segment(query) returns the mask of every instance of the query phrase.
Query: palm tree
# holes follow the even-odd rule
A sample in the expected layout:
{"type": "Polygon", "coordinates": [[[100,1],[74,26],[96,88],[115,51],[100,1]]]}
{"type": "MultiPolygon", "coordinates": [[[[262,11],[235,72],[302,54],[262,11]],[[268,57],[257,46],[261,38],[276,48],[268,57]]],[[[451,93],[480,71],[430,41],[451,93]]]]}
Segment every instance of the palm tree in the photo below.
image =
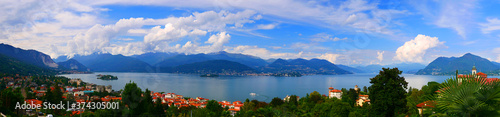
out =
{"type": "Polygon", "coordinates": [[[443,82],[438,93],[438,96],[436,100],[438,113],[439,112],[443,113],[449,116],[461,116],[465,117],[476,116],[500,116],[500,84],[499,80],[489,81],[485,78],[479,78],[473,75],[468,75],[468,77],[461,78],[453,77],[443,82]]]}

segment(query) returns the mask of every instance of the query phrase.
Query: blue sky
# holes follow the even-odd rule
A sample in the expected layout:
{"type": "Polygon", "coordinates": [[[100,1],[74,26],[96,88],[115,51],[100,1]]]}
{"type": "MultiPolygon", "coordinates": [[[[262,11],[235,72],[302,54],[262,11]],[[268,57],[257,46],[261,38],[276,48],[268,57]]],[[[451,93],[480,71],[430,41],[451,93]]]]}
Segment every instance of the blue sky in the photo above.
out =
{"type": "Polygon", "coordinates": [[[151,52],[174,52],[190,54],[224,51],[252,55],[266,59],[273,58],[304,58],[309,59],[316,58],[325,59],[336,64],[356,65],[385,64],[408,62],[427,64],[436,58],[442,56],[460,56],[466,53],[472,53],[500,63],[500,14],[498,14],[500,1],[484,1],[468,0],[458,1],[450,0],[436,1],[432,0],[412,1],[373,1],[355,0],[337,1],[319,0],[301,1],[285,0],[254,0],[250,1],[240,0],[161,0],[139,1],[130,0],[108,1],[87,0],[63,1],[49,1],[27,0],[25,1],[2,1],[0,11],[6,15],[0,16],[0,43],[5,43],[26,49],[34,49],[45,53],[54,58],[63,55],[72,56],[76,54],[85,55],[98,52],[116,54],[133,55],[151,52]]]}

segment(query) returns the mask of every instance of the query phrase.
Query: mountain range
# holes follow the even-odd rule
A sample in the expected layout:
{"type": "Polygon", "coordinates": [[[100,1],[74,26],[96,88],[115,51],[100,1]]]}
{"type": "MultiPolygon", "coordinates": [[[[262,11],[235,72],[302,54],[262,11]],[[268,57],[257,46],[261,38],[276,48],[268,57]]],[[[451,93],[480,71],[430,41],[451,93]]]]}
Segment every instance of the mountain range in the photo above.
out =
{"type": "Polygon", "coordinates": [[[260,70],[264,72],[279,73],[285,73],[298,72],[302,74],[322,74],[326,75],[341,74],[352,74],[352,72],[347,71],[338,67],[332,63],[328,61],[320,59],[314,59],[308,60],[299,58],[297,59],[293,59],[286,61],[288,60],[278,59],[274,61],[274,62],[264,67],[261,67],[260,70]]]}
{"type": "Polygon", "coordinates": [[[174,73],[179,73],[198,74],[214,74],[235,75],[241,75],[247,73],[255,73],[254,69],[240,63],[226,60],[207,60],[209,61],[198,62],[181,65],[171,68],[163,69],[167,72],[174,73]]]}
{"type": "Polygon", "coordinates": [[[83,71],[112,72],[161,72],[184,73],[219,73],[236,74],[236,72],[253,73],[285,73],[298,72],[302,74],[340,74],[363,73],[376,73],[383,67],[397,67],[402,71],[406,73],[414,73],[418,70],[416,74],[423,75],[437,75],[454,74],[455,70],[459,70],[460,73],[470,73],[470,69],[475,65],[478,71],[493,74],[500,71],[500,63],[492,62],[484,58],[468,53],[460,57],[439,57],[426,66],[416,63],[403,63],[387,65],[372,65],[352,67],[344,65],[336,65],[323,59],[315,59],[307,60],[302,58],[285,60],[283,59],[270,59],[266,60],[253,56],[241,54],[229,53],[223,51],[205,54],[194,54],[190,55],[174,53],[147,53],[140,55],[128,56],[97,53],[89,55],[76,55],[70,58],[63,56],[53,60],[47,55],[41,52],[34,50],[25,50],[6,44],[0,44],[0,52],[2,63],[1,72],[17,70],[24,73],[32,74],[36,73],[28,69],[37,69],[46,73],[61,70],[67,69],[83,71]],[[53,62],[58,60],[58,63],[53,62]]]}
{"type": "Polygon", "coordinates": [[[167,58],[160,62],[156,64],[153,65],[156,67],[173,67],[181,65],[193,63],[197,62],[201,62],[211,60],[225,60],[237,62],[253,68],[260,67],[260,66],[264,66],[268,63],[266,61],[260,58],[254,56],[246,55],[242,54],[228,53],[224,51],[220,51],[220,52],[206,54],[200,53],[201,54],[184,55],[182,54],[167,58]]]}
{"type": "Polygon", "coordinates": [[[173,56],[179,55],[179,53],[171,53],[155,52],[148,52],[150,53],[146,53],[139,55],[134,55],[130,56],[130,57],[138,59],[151,65],[153,65],[165,60],[165,59],[169,58],[173,56]]]}
{"type": "Polygon", "coordinates": [[[151,66],[147,63],[135,58],[130,57],[121,55],[112,55],[107,53],[103,54],[99,54],[95,53],[90,55],[84,56],[77,55],[72,58],[78,61],[88,68],[92,70],[92,71],[103,72],[154,72],[152,71],[151,70],[151,66]]]}
{"type": "Polygon", "coordinates": [[[478,72],[488,72],[498,70],[500,69],[500,66],[498,66],[498,63],[492,62],[487,59],[474,55],[470,53],[467,53],[460,57],[440,57],[431,62],[430,64],[423,69],[418,71],[416,74],[419,75],[444,75],[455,74],[456,70],[457,70],[462,74],[469,74],[473,66],[477,67],[478,72]]]}

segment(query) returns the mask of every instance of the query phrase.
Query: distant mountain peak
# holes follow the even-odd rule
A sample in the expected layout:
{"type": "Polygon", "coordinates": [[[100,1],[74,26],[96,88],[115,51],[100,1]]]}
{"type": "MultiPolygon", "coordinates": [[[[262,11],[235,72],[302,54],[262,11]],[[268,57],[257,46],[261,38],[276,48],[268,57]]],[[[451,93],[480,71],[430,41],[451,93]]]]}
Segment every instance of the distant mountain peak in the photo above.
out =
{"type": "Polygon", "coordinates": [[[480,58],[482,57],[469,53],[464,54],[462,57],[475,57],[480,58]]]}

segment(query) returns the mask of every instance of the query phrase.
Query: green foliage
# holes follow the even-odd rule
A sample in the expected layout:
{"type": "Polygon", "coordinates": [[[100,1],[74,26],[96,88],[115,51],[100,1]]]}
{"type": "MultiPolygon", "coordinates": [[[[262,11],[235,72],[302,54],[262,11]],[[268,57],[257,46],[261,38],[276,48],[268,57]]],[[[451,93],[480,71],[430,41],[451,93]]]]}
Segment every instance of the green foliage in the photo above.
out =
{"type": "Polygon", "coordinates": [[[309,101],[312,103],[318,103],[322,101],[321,98],[321,94],[319,92],[315,91],[311,93],[310,92],[309,101]]]}
{"type": "Polygon", "coordinates": [[[434,81],[430,81],[432,82],[428,82],[426,86],[425,84],[422,88],[422,91],[424,91],[424,97],[430,98],[437,94],[436,91],[438,91],[441,84],[438,83],[434,81]]]}
{"type": "Polygon", "coordinates": [[[464,78],[459,79],[453,78],[448,79],[442,83],[440,91],[436,100],[438,112],[451,116],[499,116],[500,114],[498,110],[500,110],[500,106],[498,106],[500,103],[500,81],[484,82],[487,80],[484,78],[474,78],[475,76],[464,78]]]}
{"type": "Polygon", "coordinates": [[[17,105],[18,101],[19,103],[23,103],[24,99],[20,92],[16,91],[15,92],[12,88],[8,88],[3,90],[2,90],[0,94],[0,112],[1,112],[8,115],[15,115],[20,113],[15,110],[16,103],[17,105]]]}
{"type": "Polygon", "coordinates": [[[383,69],[378,75],[371,79],[370,83],[373,84],[369,87],[371,104],[370,116],[393,116],[407,112],[406,87],[407,89],[408,82],[405,81],[404,77],[399,76],[402,72],[395,68],[391,69],[387,68],[381,68],[383,69]]]}
{"type": "Polygon", "coordinates": [[[141,112],[140,103],[142,99],[141,96],[142,92],[140,88],[136,86],[138,85],[137,84],[133,82],[130,82],[126,84],[124,89],[122,93],[122,101],[127,107],[128,105],[128,109],[127,113],[123,113],[130,116],[136,115],[139,115],[141,112]]]}
{"type": "Polygon", "coordinates": [[[144,112],[146,112],[152,114],[154,113],[153,110],[154,105],[153,104],[152,100],[153,100],[151,95],[151,91],[148,89],[146,89],[143,94],[143,98],[141,102],[140,101],[141,105],[140,104],[141,108],[140,109],[144,112]]]}
{"type": "Polygon", "coordinates": [[[275,98],[274,97],[270,103],[271,106],[276,107],[281,105],[285,102],[281,99],[282,98],[276,97],[275,98]]]}
{"type": "Polygon", "coordinates": [[[208,102],[206,106],[206,110],[207,109],[212,113],[214,113],[214,116],[219,116],[221,115],[224,108],[216,101],[215,100],[212,100],[208,101],[208,102]]]}
{"type": "Polygon", "coordinates": [[[363,88],[363,92],[367,93],[367,96],[369,94],[368,89],[365,85],[363,88]]]}
{"type": "Polygon", "coordinates": [[[350,88],[349,90],[343,93],[342,97],[342,101],[347,103],[351,105],[355,105],[356,102],[355,102],[358,98],[359,97],[359,93],[354,90],[355,89],[350,88]]]}
{"type": "Polygon", "coordinates": [[[412,88],[414,89],[410,89],[409,93],[408,91],[407,102],[407,106],[409,110],[408,113],[411,115],[417,115],[419,114],[417,109],[416,105],[425,101],[427,101],[424,97],[423,99],[424,94],[424,91],[416,89],[417,88],[412,88]]]}
{"type": "Polygon", "coordinates": [[[99,77],[96,79],[107,80],[116,80],[119,78],[117,76],[109,75],[99,75],[101,74],[97,75],[99,77]]]}

